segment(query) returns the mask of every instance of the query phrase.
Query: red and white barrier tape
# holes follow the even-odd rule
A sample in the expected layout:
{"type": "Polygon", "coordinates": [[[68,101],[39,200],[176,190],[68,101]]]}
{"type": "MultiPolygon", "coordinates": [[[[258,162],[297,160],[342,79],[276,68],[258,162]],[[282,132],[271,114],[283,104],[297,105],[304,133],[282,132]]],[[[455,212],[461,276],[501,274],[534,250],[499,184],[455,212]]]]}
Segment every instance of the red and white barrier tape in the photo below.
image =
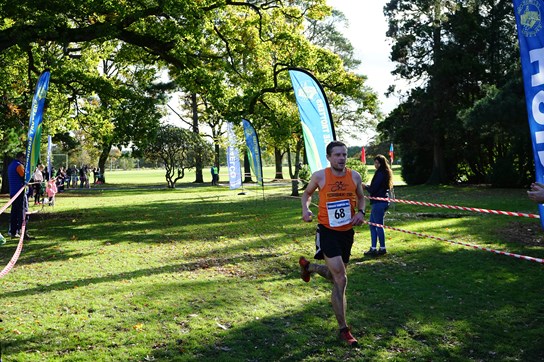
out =
{"type": "Polygon", "coordinates": [[[450,243],[469,247],[481,250],[492,252],[497,254],[504,255],[535,262],[540,263],[544,263],[544,259],[521,255],[492,249],[466,243],[459,242],[450,240],[443,238],[410,231],[384,225],[378,224],[371,222],[364,221],[365,224],[371,225],[377,227],[384,228],[401,232],[418,236],[442,241],[450,243]]]}
{"type": "Polygon", "coordinates": [[[0,214],[2,214],[14,201],[21,193],[25,188],[26,185],[25,185],[9,200],[8,201],[0,210],[0,214]]]}
{"type": "Polygon", "coordinates": [[[14,254],[11,259],[8,263],[0,273],[0,278],[2,278],[10,272],[16,263],[22,251],[26,225],[24,223],[21,229],[21,230],[19,242],[16,249],[14,254]]]}
{"type": "Polygon", "coordinates": [[[519,217],[536,218],[540,218],[540,216],[536,214],[530,214],[515,212],[508,211],[492,210],[459,206],[440,204],[431,203],[406,200],[374,197],[366,197],[371,200],[375,200],[391,202],[395,202],[409,204],[442,208],[453,209],[468,211],[493,214],[498,215],[515,216],[519,217]]]}
{"type": "MultiPolygon", "coordinates": [[[[2,278],[6,275],[12,270],[18,259],[22,251],[25,232],[26,226],[26,217],[24,214],[23,219],[23,224],[20,233],[20,239],[14,254],[8,263],[0,273],[0,278],[2,278]]],[[[14,201],[21,193],[25,189],[26,185],[24,185],[0,210],[0,214],[2,214],[14,201]]]]}

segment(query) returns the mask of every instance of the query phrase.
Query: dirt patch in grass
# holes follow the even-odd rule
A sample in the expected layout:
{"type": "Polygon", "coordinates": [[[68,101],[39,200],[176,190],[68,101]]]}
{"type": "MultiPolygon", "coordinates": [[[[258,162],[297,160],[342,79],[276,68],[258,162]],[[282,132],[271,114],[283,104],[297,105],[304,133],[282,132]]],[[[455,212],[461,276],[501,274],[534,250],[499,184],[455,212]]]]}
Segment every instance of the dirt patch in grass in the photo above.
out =
{"type": "Polygon", "coordinates": [[[544,246],[544,231],[541,227],[539,223],[535,222],[535,224],[530,224],[519,222],[510,222],[507,226],[499,228],[497,231],[504,239],[526,245],[535,246],[544,246]]]}

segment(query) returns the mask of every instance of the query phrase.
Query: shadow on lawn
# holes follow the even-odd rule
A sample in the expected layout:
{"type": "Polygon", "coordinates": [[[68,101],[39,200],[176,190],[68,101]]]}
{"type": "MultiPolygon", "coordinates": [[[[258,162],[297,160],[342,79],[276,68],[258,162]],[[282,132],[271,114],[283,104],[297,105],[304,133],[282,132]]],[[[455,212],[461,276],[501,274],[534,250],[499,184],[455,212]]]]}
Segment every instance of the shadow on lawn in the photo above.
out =
{"type": "MultiPolygon", "coordinates": [[[[0,299],[7,297],[17,297],[38,294],[46,292],[60,291],[72,289],[77,285],[78,288],[96,284],[129,280],[156,275],[196,271],[206,269],[213,267],[220,267],[226,265],[253,260],[254,258],[250,256],[245,257],[222,258],[214,258],[202,259],[195,262],[172,264],[161,267],[148,268],[144,268],[128,272],[123,272],[100,277],[83,278],[70,280],[57,283],[43,284],[38,287],[2,293],[0,299]]],[[[259,262],[266,263],[266,259],[274,257],[276,255],[259,255],[259,262]]]]}
{"type": "MultiPolygon", "coordinates": [[[[189,336],[172,337],[149,347],[147,358],[168,361],[249,361],[356,360],[384,360],[391,357],[401,360],[461,361],[470,360],[544,360],[544,309],[541,278],[526,276],[543,271],[540,266],[524,261],[438,242],[396,253],[390,249],[388,257],[370,260],[354,254],[349,271],[348,304],[348,320],[361,345],[358,349],[348,349],[337,340],[332,311],[327,297],[305,304],[301,297],[300,309],[283,311],[240,325],[234,322],[227,330],[218,329],[201,341],[191,341],[189,336]]],[[[134,244],[183,243],[192,248],[186,255],[170,260],[168,265],[50,284],[2,294],[2,298],[24,296],[123,280],[243,263],[263,265],[264,275],[253,279],[234,276],[239,294],[252,293],[262,284],[282,278],[296,299],[304,288],[310,294],[315,287],[328,292],[330,284],[314,280],[308,285],[300,281],[296,264],[297,255],[279,255],[273,252],[275,246],[290,244],[294,238],[312,239],[313,228],[307,224],[300,229],[299,201],[295,200],[286,208],[285,201],[238,200],[235,208],[225,206],[233,202],[217,198],[185,200],[181,203],[172,192],[172,199],[123,207],[113,206],[70,213],[57,213],[46,220],[36,220],[36,225],[43,227],[43,237],[27,244],[19,265],[83,257],[91,254],[64,250],[62,243],[77,240],[88,248],[134,244]],[[201,251],[194,243],[200,240],[218,244],[201,251]],[[275,257],[280,259],[279,266],[268,265],[275,257]],[[227,241],[245,239],[238,244],[227,241]],[[191,261],[177,262],[178,258],[191,261]]],[[[213,316],[214,309],[228,305],[229,294],[221,295],[225,280],[202,286],[200,309],[213,316]],[[220,307],[211,302],[215,296],[223,299],[220,307]]],[[[48,331],[7,343],[4,347],[13,353],[26,350],[27,343],[39,345],[65,331],[48,331]]],[[[6,263],[13,249],[1,247],[0,261],[6,263]]],[[[171,317],[156,310],[150,319],[159,321],[171,317]]],[[[459,220],[459,233],[470,231],[470,225],[459,220]]],[[[231,301],[232,309],[249,302],[237,299],[231,301]]],[[[161,291],[158,285],[147,291],[150,296],[161,291]]],[[[392,240],[403,240],[398,235],[391,235],[392,240]]]]}
{"type": "MultiPolygon", "coordinates": [[[[300,308],[282,310],[240,325],[233,316],[225,331],[220,328],[210,330],[206,338],[197,341],[189,335],[172,336],[148,346],[148,353],[139,359],[170,361],[248,361],[357,360],[386,360],[387,356],[402,360],[458,361],[467,360],[540,360],[544,358],[542,286],[536,279],[524,277],[538,266],[478,251],[462,249],[447,250],[443,245],[431,245],[413,252],[370,260],[355,256],[349,270],[348,319],[362,347],[350,349],[337,340],[332,311],[327,298],[314,299],[306,305],[300,294],[301,288],[311,293],[314,288],[328,292],[330,285],[316,277],[309,285],[300,281],[293,255],[285,255],[284,266],[275,275],[253,278],[233,277],[233,285],[225,290],[225,280],[200,282],[188,280],[175,281],[181,288],[186,282],[198,287],[193,296],[194,305],[184,299],[178,301],[181,314],[203,313],[213,320],[216,308],[247,309],[252,297],[236,297],[252,294],[263,284],[279,281],[294,292],[292,298],[300,298],[300,308]]],[[[80,286],[160,274],[202,269],[202,263],[178,263],[159,268],[148,268],[101,278],[78,279],[73,282],[80,286]]],[[[27,350],[27,345],[38,345],[55,339],[55,334],[63,331],[48,330],[45,334],[38,333],[28,338],[8,342],[3,346],[12,353],[27,350]]],[[[57,282],[46,287],[4,294],[3,296],[22,296],[47,290],[62,290],[68,286],[57,282]]],[[[145,297],[151,299],[172,290],[158,282],[145,291],[145,297]]],[[[161,310],[153,310],[147,317],[158,324],[173,316],[161,310]]],[[[213,267],[249,261],[247,259],[227,258],[213,258],[213,267]]],[[[266,265],[275,254],[251,256],[253,262],[266,265]]],[[[101,348],[119,348],[105,339],[101,348]]],[[[76,350],[58,351],[68,355],[76,350]]],[[[128,326],[137,322],[125,321],[128,326]]]]}
{"type": "MultiPolygon", "coordinates": [[[[360,257],[350,269],[350,285],[348,289],[348,319],[355,334],[359,339],[360,347],[356,349],[347,348],[337,339],[333,314],[327,298],[315,300],[307,304],[301,299],[302,310],[284,311],[240,325],[235,323],[226,331],[216,330],[211,337],[186,347],[184,338],[166,341],[159,348],[149,350],[150,355],[158,360],[249,361],[356,360],[378,361],[391,359],[402,360],[464,361],[469,360],[491,361],[516,360],[536,361],[544,359],[543,314],[540,282],[523,277],[536,266],[508,260],[498,261],[492,269],[488,259],[478,266],[481,257],[491,259],[497,257],[461,249],[444,254],[441,246],[428,246],[409,256],[406,261],[402,255],[361,262],[360,257]],[[464,273],[458,273],[460,263],[464,273]]],[[[297,289],[305,289],[310,293],[315,288],[329,291],[330,285],[313,279],[310,284],[301,283],[296,271],[284,275],[285,283],[297,289]]],[[[245,284],[245,288],[257,288],[260,283],[267,283],[265,279],[245,284]]],[[[203,311],[212,306],[204,304],[203,311]]]]}
{"type": "MultiPolygon", "coordinates": [[[[263,242],[254,241],[255,247],[266,246],[270,243],[269,236],[255,232],[256,223],[269,225],[270,234],[279,228],[282,234],[289,235],[296,233],[286,225],[285,210],[281,208],[273,210],[274,200],[267,200],[266,208],[263,207],[262,200],[244,199],[236,202],[237,208],[224,206],[233,202],[223,200],[219,197],[202,198],[197,196],[193,199],[180,201],[173,192],[171,200],[160,200],[147,203],[138,203],[127,206],[109,205],[105,207],[82,209],[76,211],[47,213],[33,215],[28,228],[38,238],[25,243],[24,250],[17,264],[22,265],[50,261],[73,259],[89,255],[65,250],[62,246],[67,242],[77,242],[89,247],[98,247],[126,243],[157,244],[169,242],[189,243],[193,241],[216,241],[257,235],[263,242]]],[[[16,246],[15,238],[11,240],[15,241],[0,248],[0,263],[7,264],[16,246]]],[[[252,246],[238,246],[233,250],[227,249],[223,252],[241,251],[252,246]]],[[[298,215],[292,209],[288,212],[298,215]]]]}

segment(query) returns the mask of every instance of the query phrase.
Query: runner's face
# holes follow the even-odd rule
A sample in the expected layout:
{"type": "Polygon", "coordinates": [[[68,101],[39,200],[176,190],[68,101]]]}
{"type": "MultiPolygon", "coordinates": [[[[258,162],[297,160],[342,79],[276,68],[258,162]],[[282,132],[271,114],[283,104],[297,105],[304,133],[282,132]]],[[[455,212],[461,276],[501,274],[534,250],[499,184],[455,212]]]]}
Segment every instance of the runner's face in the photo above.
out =
{"type": "Polygon", "coordinates": [[[329,160],[331,167],[332,168],[337,171],[344,171],[347,157],[347,148],[343,146],[337,146],[332,149],[331,155],[327,155],[327,159],[329,160]]]}

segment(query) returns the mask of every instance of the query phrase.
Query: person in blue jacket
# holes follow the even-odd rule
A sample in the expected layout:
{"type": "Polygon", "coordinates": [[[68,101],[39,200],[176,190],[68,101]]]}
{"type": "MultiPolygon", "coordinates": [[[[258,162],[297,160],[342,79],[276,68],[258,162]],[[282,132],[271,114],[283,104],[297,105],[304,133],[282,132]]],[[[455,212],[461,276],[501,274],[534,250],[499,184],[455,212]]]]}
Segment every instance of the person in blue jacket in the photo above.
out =
{"type": "MultiPolygon", "coordinates": [[[[382,155],[377,155],[374,159],[374,166],[376,170],[370,185],[364,185],[364,188],[369,192],[370,197],[385,198],[389,198],[390,191],[393,189],[393,174],[386,157],[382,155]]],[[[384,228],[370,225],[371,243],[370,249],[363,254],[366,256],[377,256],[386,254],[385,235],[384,228]],[[380,245],[380,249],[377,249],[378,240],[380,245]]],[[[371,209],[371,214],[368,222],[384,225],[384,221],[385,213],[389,206],[388,201],[370,199],[371,209]]]]}
{"type": "MultiPolygon", "coordinates": [[[[12,237],[20,237],[20,233],[22,226],[24,220],[28,221],[28,217],[27,213],[28,207],[28,201],[27,194],[24,190],[13,202],[11,206],[10,223],[10,228],[8,234],[12,237]]],[[[26,156],[24,152],[18,152],[14,160],[8,165],[8,175],[10,198],[13,198],[21,188],[25,187],[25,167],[24,167],[26,156]]],[[[23,239],[29,240],[34,238],[30,237],[26,231],[23,239]]]]}

